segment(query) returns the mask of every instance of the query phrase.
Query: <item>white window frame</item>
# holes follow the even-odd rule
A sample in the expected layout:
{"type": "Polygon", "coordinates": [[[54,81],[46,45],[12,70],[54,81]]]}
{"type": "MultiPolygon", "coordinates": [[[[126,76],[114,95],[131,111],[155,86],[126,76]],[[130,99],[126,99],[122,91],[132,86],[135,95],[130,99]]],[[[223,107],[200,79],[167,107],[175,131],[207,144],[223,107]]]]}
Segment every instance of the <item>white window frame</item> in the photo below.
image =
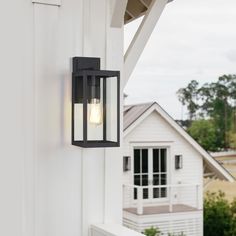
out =
{"type": "MultiPolygon", "coordinates": [[[[172,163],[171,159],[172,155],[171,156],[172,144],[174,142],[170,141],[172,142],[130,142],[130,150],[129,150],[131,158],[131,172],[130,183],[134,184],[133,183],[134,177],[134,149],[155,149],[155,148],[159,149],[163,148],[167,149],[167,185],[170,184],[171,184],[171,177],[172,163]]],[[[165,198],[154,198],[153,200],[153,195],[151,198],[147,199],[143,199],[146,205],[154,205],[158,203],[160,205],[168,203],[169,199],[168,187],[167,190],[167,197],[165,198]]],[[[137,200],[133,198],[133,194],[131,194],[133,201],[133,205],[135,205],[137,204],[137,200]]]]}

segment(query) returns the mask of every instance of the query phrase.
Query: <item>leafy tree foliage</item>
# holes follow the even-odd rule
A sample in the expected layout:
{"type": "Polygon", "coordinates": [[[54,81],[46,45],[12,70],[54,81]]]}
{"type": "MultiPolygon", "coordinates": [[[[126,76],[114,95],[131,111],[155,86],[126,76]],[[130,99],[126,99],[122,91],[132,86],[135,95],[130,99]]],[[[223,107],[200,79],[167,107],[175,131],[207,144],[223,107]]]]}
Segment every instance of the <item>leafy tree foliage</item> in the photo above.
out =
{"type": "MultiPolygon", "coordinates": [[[[149,236],[158,236],[163,235],[159,229],[155,227],[150,227],[152,228],[145,229],[145,231],[143,233],[144,235],[149,236]]],[[[182,232],[180,233],[168,233],[168,236],[184,236],[186,235],[182,232]]]]}
{"type": "Polygon", "coordinates": [[[143,234],[147,236],[160,236],[161,234],[160,230],[159,229],[155,227],[150,227],[152,228],[145,229],[144,233],[143,234]]]}
{"type": "Polygon", "coordinates": [[[217,149],[217,138],[216,133],[215,126],[212,120],[205,120],[201,119],[199,120],[193,121],[191,125],[188,129],[189,134],[199,143],[206,149],[212,151],[216,151],[217,149]]]}
{"type": "Polygon", "coordinates": [[[186,88],[182,88],[177,91],[178,97],[180,102],[184,105],[186,105],[189,112],[189,119],[192,120],[193,120],[194,116],[195,116],[197,111],[199,107],[197,103],[198,87],[199,83],[197,81],[193,80],[187,85],[187,87],[186,88]]]}
{"type": "MultiPolygon", "coordinates": [[[[224,75],[219,77],[217,82],[207,83],[200,88],[198,82],[194,80],[189,83],[186,88],[179,89],[177,93],[179,100],[182,104],[187,106],[190,121],[200,119],[210,120],[215,127],[215,141],[218,149],[223,149],[234,148],[236,129],[236,75],[224,75]]],[[[205,139],[203,143],[198,140],[201,145],[205,146],[205,139]]]]}
{"type": "Polygon", "coordinates": [[[204,200],[204,236],[218,236],[216,235],[225,236],[236,236],[236,215],[235,217],[236,209],[236,203],[235,199],[232,203],[229,203],[225,198],[225,196],[223,192],[215,193],[210,193],[208,192],[205,199],[204,200]]]}
{"type": "Polygon", "coordinates": [[[231,148],[236,150],[236,132],[231,131],[228,133],[229,139],[229,144],[231,148]]]}

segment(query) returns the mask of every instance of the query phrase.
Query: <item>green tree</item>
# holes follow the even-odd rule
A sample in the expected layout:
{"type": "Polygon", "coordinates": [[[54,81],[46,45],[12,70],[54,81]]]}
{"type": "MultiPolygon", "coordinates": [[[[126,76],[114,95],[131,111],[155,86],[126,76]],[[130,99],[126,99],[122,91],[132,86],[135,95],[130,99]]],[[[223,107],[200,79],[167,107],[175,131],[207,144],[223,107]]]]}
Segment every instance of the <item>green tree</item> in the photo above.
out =
{"type": "Polygon", "coordinates": [[[212,151],[216,151],[217,149],[217,144],[216,142],[217,138],[216,133],[216,129],[212,120],[206,120],[200,119],[202,120],[197,120],[192,122],[191,126],[187,130],[190,135],[204,148],[207,150],[212,151]]]}
{"type": "Polygon", "coordinates": [[[212,83],[207,83],[200,87],[197,81],[193,80],[184,88],[179,89],[177,93],[180,102],[184,105],[186,105],[188,110],[190,119],[192,120],[197,117],[203,119],[212,120],[215,127],[216,137],[215,143],[219,149],[228,149],[234,147],[234,142],[232,142],[232,138],[236,132],[236,75],[224,75],[219,77],[217,81],[212,83]]]}
{"type": "Polygon", "coordinates": [[[210,193],[208,192],[204,200],[204,236],[236,236],[236,219],[235,214],[236,206],[236,202],[230,203],[225,199],[225,196],[223,192],[215,193],[210,193]]]}
{"type": "Polygon", "coordinates": [[[193,120],[194,117],[196,117],[196,113],[198,109],[199,108],[197,103],[198,87],[199,83],[195,80],[192,80],[187,86],[186,88],[182,88],[177,91],[179,101],[183,104],[181,105],[186,105],[189,113],[189,119],[192,120],[193,120]]]}
{"type": "Polygon", "coordinates": [[[231,130],[228,134],[229,138],[229,144],[230,148],[236,150],[236,133],[232,131],[231,130]]]}
{"type": "Polygon", "coordinates": [[[200,95],[202,101],[201,110],[201,114],[205,114],[205,116],[212,118],[214,121],[214,123],[217,128],[217,144],[219,148],[228,148],[229,146],[229,142],[228,138],[227,133],[230,129],[232,110],[232,108],[230,104],[230,94],[229,89],[225,83],[223,83],[223,80],[220,80],[221,76],[218,81],[219,82],[203,85],[199,90],[199,97],[200,95]]]}

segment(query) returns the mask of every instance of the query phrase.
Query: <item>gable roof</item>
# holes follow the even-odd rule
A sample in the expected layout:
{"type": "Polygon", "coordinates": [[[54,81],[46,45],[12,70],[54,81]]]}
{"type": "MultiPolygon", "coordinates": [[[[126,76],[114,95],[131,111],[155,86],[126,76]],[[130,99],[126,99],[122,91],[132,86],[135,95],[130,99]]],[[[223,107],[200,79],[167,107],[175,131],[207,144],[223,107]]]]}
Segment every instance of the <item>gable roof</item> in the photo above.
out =
{"type": "Polygon", "coordinates": [[[153,103],[146,103],[142,104],[134,105],[125,106],[124,109],[124,125],[123,129],[124,131],[135,121],[153,105],[153,103]]]}
{"type": "Polygon", "coordinates": [[[174,129],[203,157],[204,162],[205,166],[205,170],[209,171],[209,170],[213,172],[216,177],[222,180],[226,180],[231,182],[235,181],[234,177],[222,166],[204,149],[180,126],[176,123],[172,117],[165,111],[163,109],[159,104],[155,102],[140,104],[133,105],[129,105],[124,107],[124,128],[123,126],[124,137],[129,133],[136,127],[147,117],[153,112],[155,111],[174,129]]]}

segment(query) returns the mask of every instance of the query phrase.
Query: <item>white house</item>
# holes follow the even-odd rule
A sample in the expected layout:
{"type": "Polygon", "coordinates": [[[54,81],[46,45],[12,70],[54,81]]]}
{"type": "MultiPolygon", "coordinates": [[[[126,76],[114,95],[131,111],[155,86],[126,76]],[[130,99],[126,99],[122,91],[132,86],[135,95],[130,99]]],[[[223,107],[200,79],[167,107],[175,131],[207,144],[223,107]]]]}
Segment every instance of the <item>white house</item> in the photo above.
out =
{"type": "Polygon", "coordinates": [[[124,159],[123,188],[123,225],[141,232],[146,228],[153,226],[158,227],[166,235],[170,233],[180,234],[182,232],[188,236],[203,236],[203,176],[213,176],[222,180],[231,181],[235,179],[207,152],[197,143],[156,103],[142,104],[125,106],[124,111],[124,129],[123,152],[124,159]]]}

